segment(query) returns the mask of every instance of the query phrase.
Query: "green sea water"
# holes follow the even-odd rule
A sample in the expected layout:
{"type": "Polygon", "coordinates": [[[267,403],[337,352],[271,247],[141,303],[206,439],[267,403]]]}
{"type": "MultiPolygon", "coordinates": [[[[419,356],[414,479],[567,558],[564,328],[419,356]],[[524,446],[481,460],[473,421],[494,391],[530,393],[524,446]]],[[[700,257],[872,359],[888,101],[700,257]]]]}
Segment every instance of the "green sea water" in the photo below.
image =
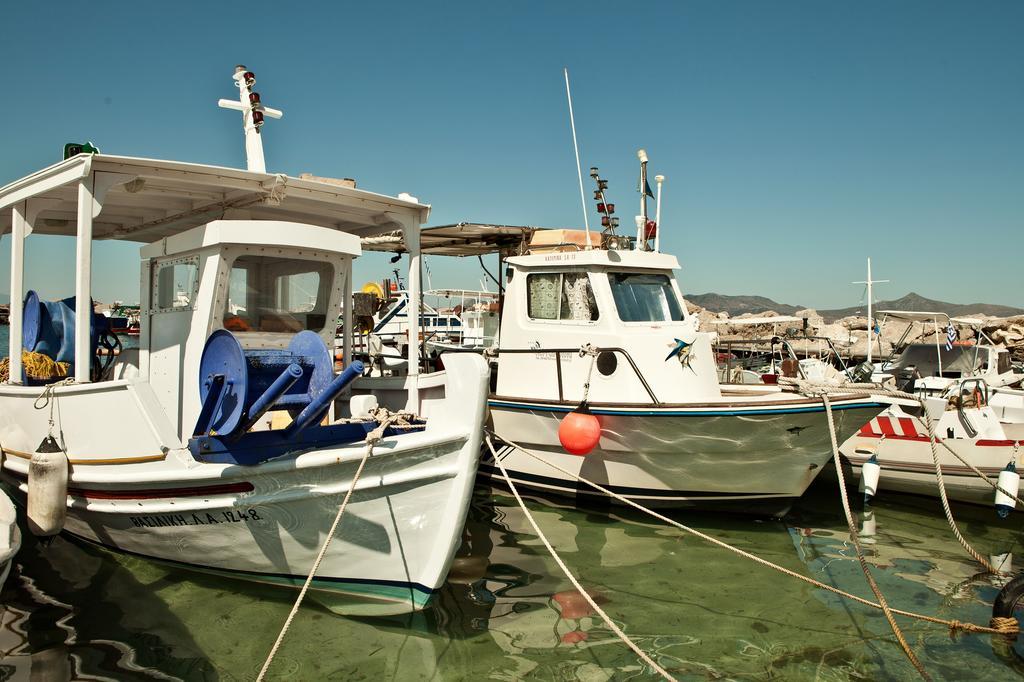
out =
{"type": "MultiPolygon", "coordinates": [[[[678,679],[876,680],[917,678],[879,612],[851,603],[764,568],[641,515],[623,510],[579,509],[530,498],[527,502],[542,528],[574,572],[623,630],[678,679]]],[[[425,611],[406,617],[386,619],[338,617],[309,601],[300,610],[271,670],[271,680],[629,680],[656,679],[581,601],[530,528],[522,511],[506,491],[479,485],[448,582],[425,611]]],[[[253,680],[291,607],[294,591],[210,577],[92,548],[58,537],[47,545],[28,537],[3,591],[0,680],[129,679],[253,680]]],[[[987,623],[998,585],[972,562],[951,535],[937,500],[884,494],[874,505],[875,535],[864,538],[873,573],[893,606],[942,618],[987,623]]],[[[785,520],[702,514],[677,514],[681,521],[778,564],[865,597],[871,596],[848,537],[833,485],[822,480],[785,520]]],[[[1024,651],[1024,644],[984,635],[952,635],[942,627],[900,619],[907,638],[934,679],[1016,679],[1024,668],[1015,651],[1024,651]]],[[[955,507],[962,532],[984,554],[1013,551],[1024,558],[1019,541],[1021,514],[1002,522],[990,508],[955,507]]]]}

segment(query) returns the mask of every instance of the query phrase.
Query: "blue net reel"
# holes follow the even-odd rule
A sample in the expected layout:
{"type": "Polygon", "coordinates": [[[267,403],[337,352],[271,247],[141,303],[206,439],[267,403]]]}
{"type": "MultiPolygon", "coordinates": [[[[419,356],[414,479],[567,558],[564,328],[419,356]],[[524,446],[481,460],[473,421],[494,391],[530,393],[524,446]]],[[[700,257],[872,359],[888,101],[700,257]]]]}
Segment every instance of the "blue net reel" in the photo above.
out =
{"type": "Polygon", "coordinates": [[[241,437],[269,410],[289,410],[295,419],[288,429],[288,434],[293,434],[320,420],[331,403],[349,383],[362,374],[363,363],[354,362],[335,378],[333,370],[333,359],[324,342],[316,333],[308,330],[298,333],[286,349],[244,349],[232,333],[226,330],[216,330],[207,341],[200,361],[199,386],[202,408],[194,432],[194,436],[213,435],[224,437],[241,437]]]}

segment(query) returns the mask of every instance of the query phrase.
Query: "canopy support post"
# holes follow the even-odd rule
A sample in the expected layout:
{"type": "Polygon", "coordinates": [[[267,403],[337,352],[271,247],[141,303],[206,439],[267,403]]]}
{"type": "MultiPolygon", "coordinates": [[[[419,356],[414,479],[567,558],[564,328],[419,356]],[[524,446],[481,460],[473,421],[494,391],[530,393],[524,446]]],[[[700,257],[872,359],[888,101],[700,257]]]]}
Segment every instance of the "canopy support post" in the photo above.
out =
{"type": "Polygon", "coordinates": [[[24,248],[26,228],[26,202],[19,202],[13,206],[12,219],[11,273],[10,288],[9,330],[9,384],[22,384],[23,303],[24,293],[23,273],[24,269],[24,248]]]}
{"type": "Polygon", "coordinates": [[[408,410],[418,414],[419,406],[419,364],[421,301],[421,271],[422,259],[420,249],[420,224],[416,218],[402,216],[401,221],[404,241],[409,257],[407,281],[408,305],[408,335],[407,356],[409,380],[408,385],[408,410]]]}
{"type": "Polygon", "coordinates": [[[75,383],[89,383],[92,364],[91,331],[92,314],[91,285],[92,244],[94,207],[93,186],[93,174],[89,173],[78,182],[77,234],[76,251],[76,285],[75,289],[76,301],[75,316],[76,320],[75,339],[75,383]]]}
{"type": "Polygon", "coordinates": [[[353,360],[353,339],[357,331],[354,327],[352,310],[353,300],[353,275],[352,268],[354,260],[350,257],[345,257],[344,262],[345,271],[343,276],[342,313],[343,341],[343,361],[346,368],[353,360]]]}

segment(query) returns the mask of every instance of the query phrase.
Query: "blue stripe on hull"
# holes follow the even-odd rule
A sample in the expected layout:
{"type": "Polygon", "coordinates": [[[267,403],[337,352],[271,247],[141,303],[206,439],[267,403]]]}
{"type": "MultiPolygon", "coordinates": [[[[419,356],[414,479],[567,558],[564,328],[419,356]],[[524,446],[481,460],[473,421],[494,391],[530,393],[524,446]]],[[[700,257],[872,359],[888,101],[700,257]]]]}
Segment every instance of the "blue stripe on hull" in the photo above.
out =
{"type": "MultiPolygon", "coordinates": [[[[775,415],[824,412],[824,406],[816,406],[785,408],[773,408],[734,410],[710,410],[706,411],[662,409],[658,410],[626,410],[590,406],[590,413],[601,415],[624,416],[687,417],[741,416],[754,415],[775,415]]],[[[547,405],[489,400],[487,405],[492,408],[502,408],[514,410],[557,412],[567,413],[576,409],[576,404],[554,405],[547,405]]],[[[871,402],[869,403],[841,404],[831,406],[834,411],[853,409],[883,409],[885,404],[871,402]]]]}

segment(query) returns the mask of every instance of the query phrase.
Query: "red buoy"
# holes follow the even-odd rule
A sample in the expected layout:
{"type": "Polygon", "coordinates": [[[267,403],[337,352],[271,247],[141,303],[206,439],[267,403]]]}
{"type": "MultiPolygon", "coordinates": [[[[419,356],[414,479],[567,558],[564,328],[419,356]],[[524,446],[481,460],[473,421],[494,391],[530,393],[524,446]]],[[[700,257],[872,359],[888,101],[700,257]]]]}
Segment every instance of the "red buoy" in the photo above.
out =
{"type": "Polygon", "coordinates": [[[598,418],[583,407],[567,414],[561,421],[558,432],[560,442],[564,450],[570,454],[581,456],[586,455],[595,448],[599,441],[601,434],[601,427],[598,418]]]}

